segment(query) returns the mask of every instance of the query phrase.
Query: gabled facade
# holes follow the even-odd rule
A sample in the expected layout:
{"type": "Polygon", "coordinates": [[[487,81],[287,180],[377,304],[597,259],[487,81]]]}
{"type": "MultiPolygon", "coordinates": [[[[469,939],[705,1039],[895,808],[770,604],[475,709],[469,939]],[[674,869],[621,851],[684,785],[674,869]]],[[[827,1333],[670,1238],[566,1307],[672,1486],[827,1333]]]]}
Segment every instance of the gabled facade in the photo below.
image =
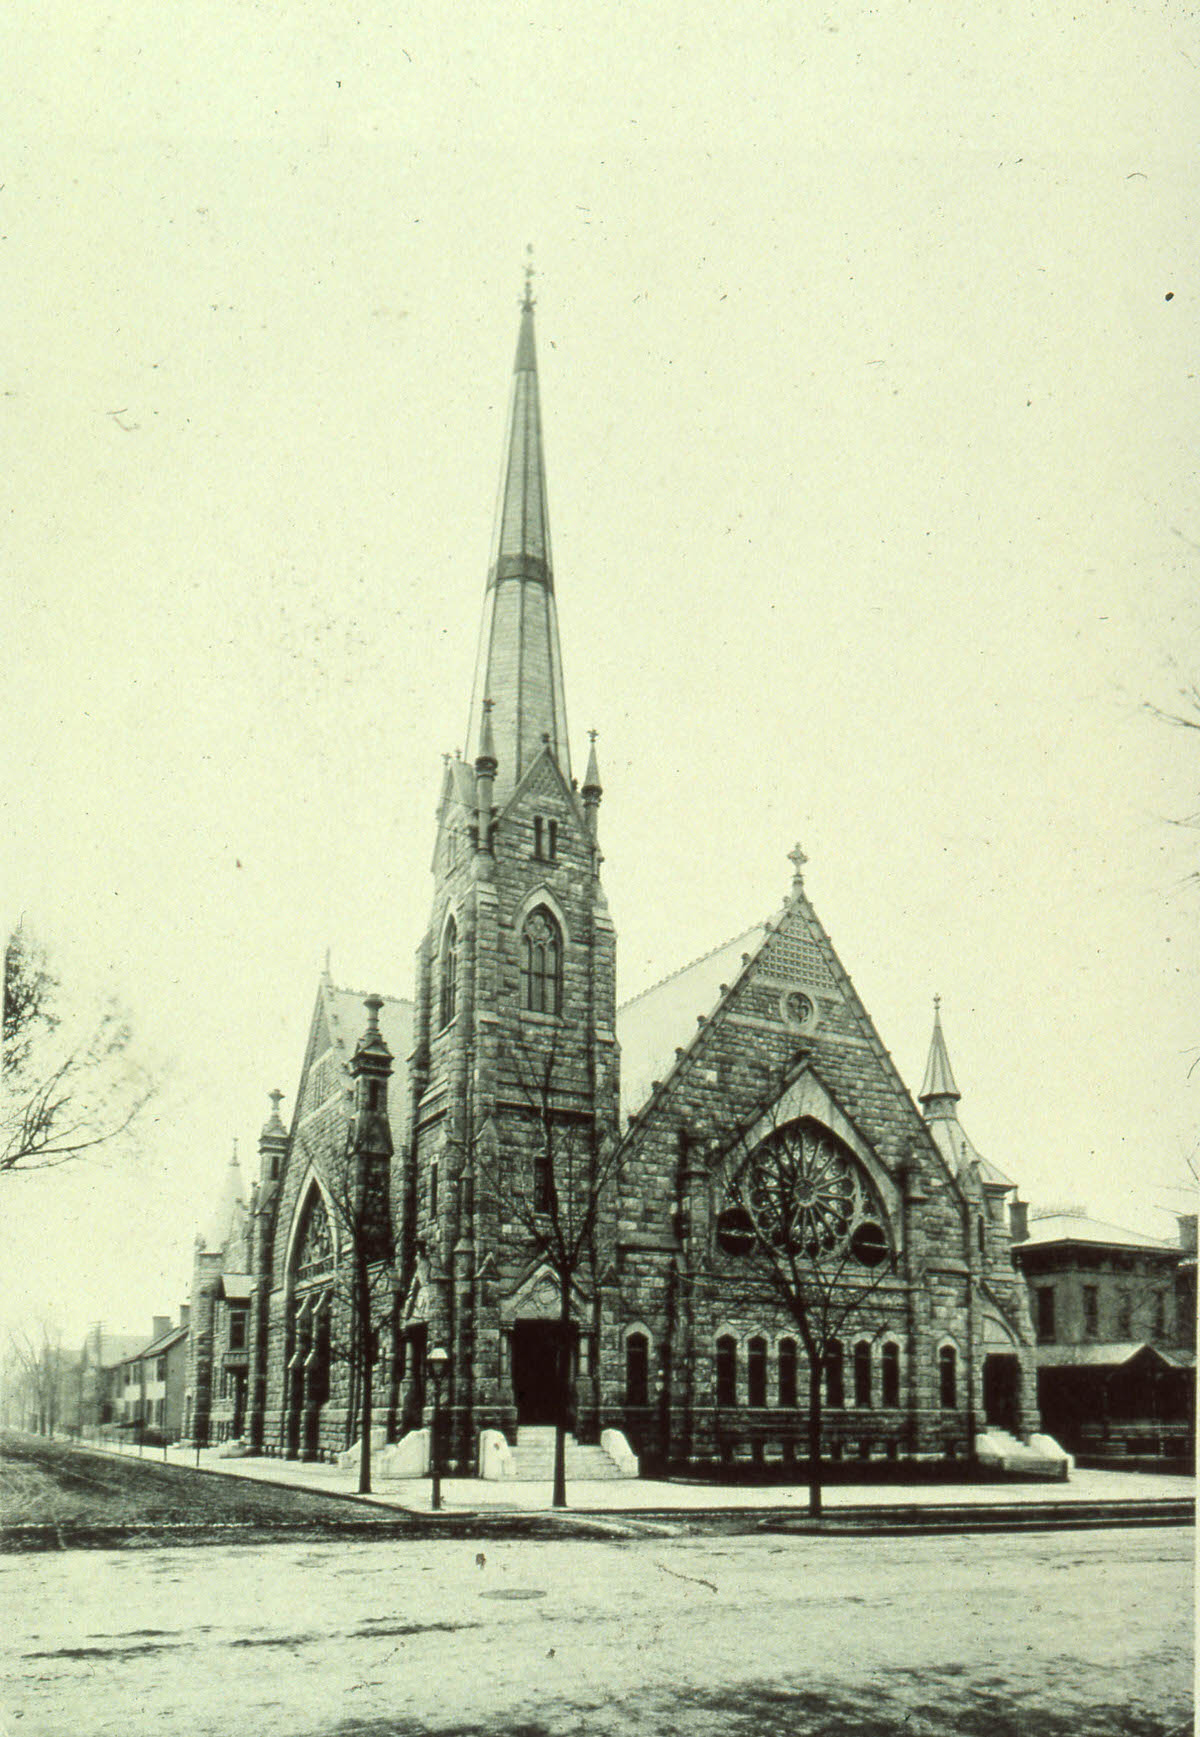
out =
{"type": "Polygon", "coordinates": [[[112,1421],[118,1430],[129,1431],[135,1439],[175,1442],[182,1433],[185,1383],[188,1360],[188,1322],[186,1317],[173,1328],[168,1317],[154,1318],[151,1339],[116,1367],[113,1391],[114,1400],[112,1421]]]}
{"type": "MultiPolygon", "coordinates": [[[[949,1161],[904,1086],[804,890],[799,850],[793,887],[781,912],[746,937],[751,946],[734,959],[734,945],[698,964],[691,1036],[628,1119],[614,1298],[605,1348],[628,1435],[642,1455],[666,1463],[746,1457],[792,1460],[804,1452],[807,1371],[795,1314],[767,1294],[748,1242],[729,1218],[730,1152],[743,1173],[782,1140],[813,1156],[813,1210],[864,1252],[838,1266],[837,1310],[845,1323],[825,1370],[823,1440],[833,1456],[968,1455],[988,1422],[1026,1436],[1037,1427],[1026,1301],[1010,1258],[1006,1216],[970,1172],[949,1161]],[[712,995],[712,966],[731,971],[712,995]]],[[[653,1005],[660,996],[676,1020],[686,997],[686,971],[632,1004],[620,1021],[625,1069],[644,1078],[656,1049],[665,1060],[653,1005]]]]}
{"type": "MultiPolygon", "coordinates": [[[[375,1271],[391,1270],[392,1219],[404,1207],[405,1068],[412,1039],[412,1003],[339,989],[326,972],[319,987],[290,1131],[278,1117],[279,1094],[260,1136],[260,1172],[252,1200],[247,1335],[247,1438],[251,1447],[292,1457],[332,1457],[347,1447],[356,1427],[362,1366],[349,1283],[357,1239],[375,1271]]],[[[390,1434],[397,1429],[404,1402],[391,1332],[381,1346],[382,1365],[376,1378],[378,1426],[390,1434]]],[[[394,1316],[392,1279],[381,1275],[379,1309],[390,1321],[394,1316]]]]}
{"type": "Polygon", "coordinates": [[[392,1287],[374,1370],[373,1427],[387,1441],[431,1420],[427,1352],[448,1353],[442,1400],[449,1462],[473,1470],[481,1447],[551,1418],[565,1399],[578,1438],[621,1430],[648,1463],[797,1456],[804,1431],[804,1371],[794,1319],[764,1297],[729,1222],[729,1152],[737,1146],[748,1164],[785,1141],[813,1171],[812,1215],[847,1254],[840,1294],[849,1304],[846,1338],[830,1356],[823,1443],[833,1454],[968,1454],[988,1422],[1027,1436],[1037,1425],[1026,1291],[1012,1268],[1005,1203],[1012,1186],[974,1153],[957,1123],[957,1095],[938,1019],[921,1113],[897,1072],[804,890],[801,852],[783,910],[616,1012],[615,936],[600,877],[600,777],[593,739],[581,785],[572,774],[543,458],[532,296],[522,303],[503,469],[466,748],[444,766],[433,852],[433,893],[410,1002],[349,995],[322,980],[289,1128],[274,1110],[260,1137],[260,1168],[242,1227],[197,1255],[195,1417],[269,1452],[313,1457],[345,1451],[361,1429],[363,1404],[346,1280],[354,1261],[339,1200],[372,1201],[370,1273],[392,1287]]]}

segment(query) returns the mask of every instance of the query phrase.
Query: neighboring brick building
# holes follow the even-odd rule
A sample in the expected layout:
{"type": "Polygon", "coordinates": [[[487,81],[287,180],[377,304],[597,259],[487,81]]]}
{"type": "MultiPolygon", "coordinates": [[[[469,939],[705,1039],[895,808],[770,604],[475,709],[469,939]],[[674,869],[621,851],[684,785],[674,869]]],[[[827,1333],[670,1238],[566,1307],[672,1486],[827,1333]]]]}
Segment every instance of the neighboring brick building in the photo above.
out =
{"type": "Polygon", "coordinates": [[[389,1439],[430,1418],[425,1355],[436,1344],[449,1353],[444,1397],[451,1460],[473,1468],[481,1434],[548,1420],[565,1390],[579,1438],[622,1429],[648,1462],[796,1454],[804,1436],[804,1372],[795,1323],[751,1286],[714,1153],[736,1136],[751,1164],[782,1141],[811,1179],[811,1211],[828,1246],[847,1254],[843,1293],[868,1295],[827,1369],[826,1449],[861,1454],[968,1454],[987,1421],[1026,1436],[1037,1426],[1027,1293],[1012,1269],[1005,1202],[1012,1185],[976,1155],[956,1122],[956,1093],[938,1019],[919,1113],[807,897],[797,850],[790,894],[771,920],[616,1011],[615,937],[600,878],[600,779],[594,741],[581,784],[571,774],[545,491],[531,299],[521,315],[505,464],[465,759],[446,762],[433,857],[434,894],[411,1002],[354,995],[321,980],[290,1129],[274,1110],[261,1135],[259,1172],[244,1224],[197,1254],[191,1405],[202,1438],[216,1425],[220,1370],[234,1383],[227,1428],[276,1453],[331,1456],[353,1441],[362,1415],[344,1280],[351,1266],[344,1201],[366,1202],[375,1266],[394,1286],[375,1379],[374,1423],[389,1439]],[[227,1334],[246,1309],[246,1352],[227,1334]],[[579,1257],[564,1269],[563,1238],[579,1257]]]}
{"type": "Polygon", "coordinates": [[[1081,1211],[1033,1215],[1015,1228],[1022,1234],[1012,1253],[1029,1287],[1037,1341],[1038,1401],[1047,1428],[1076,1454],[1105,1458],[1194,1456],[1196,1216],[1179,1218],[1179,1240],[1172,1244],[1091,1219],[1081,1211]]]}
{"type": "Polygon", "coordinates": [[[174,1443],[183,1433],[184,1395],[189,1353],[189,1328],[187,1310],[183,1309],[180,1323],[173,1327],[169,1317],[154,1317],[151,1340],[117,1366],[114,1388],[113,1424],[117,1430],[126,1432],[136,1439],[152,1431],[156,1438],[174,1443]]]}

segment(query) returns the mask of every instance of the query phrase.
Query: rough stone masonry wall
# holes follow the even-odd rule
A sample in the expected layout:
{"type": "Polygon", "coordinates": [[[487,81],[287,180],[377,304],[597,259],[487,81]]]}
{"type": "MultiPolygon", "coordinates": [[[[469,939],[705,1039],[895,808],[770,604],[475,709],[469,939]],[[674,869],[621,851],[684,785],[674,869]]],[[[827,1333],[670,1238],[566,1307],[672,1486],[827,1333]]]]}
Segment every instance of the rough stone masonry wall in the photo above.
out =
{"type": "MultiPolygon", "coordinates": [[[[300,1085],[288,1151],[272,1204],[271,1258],[266,1297],[267,1373],[262,1437],[269,1452],[287,1452],[288,1370],[288,1262],[292,1227],[311,1164],[335,1185],[340,1181],[346,1160],[346,1141],[350,1101],[339,1052],[333,1044],[322,1014],[318,1012],[300,1085]]],[[[330,1391],[321,1413],[318,1448],[322,1456],[331,1457],[347,1445],[349,1367],[344,1357],[333,1357],[330,1368],[330,1391]]],[[[348,1307],[341,1295],[334,1295],[333,1344],[347,1346],[351,1332],[348,1307]]],[[[330,1214],[335,1239],[345,1239],[335,1213],[330,1214]]]]}
{"type": "Polygon", "coordinates": [[[625,1336],[632,1330],[646,1331],[652,1346],[650,1405],[636,1414],[614,1406],[612,1416],[660,1458],[706,1458],[785,1449],[804,1435],[804,1351],[799,1352],[799,1406],[783,1414],[777,1404],[778,1342],[798,1335],[786,1315],[766,1306],[745,1272],[715,1245],[715,1181],[697,1154],[699,1142],[733,1130],[765,1107],[766,1074],[804,1057],[908,1201],[891,1231],[903,1250],[897,1273],[878,1289],[844,1334],[846,1394],[853,1396],[852,1347],[862,1337],[873,1343],[873,1394],[879,1394],[881,1343],[890,1336],[900,1347],[900,1406],[891,1412],[852,1406],[826,1414],[825,1438],[830,1450],[884,1452],[966,1451],[967,1439],[967,1280],[961,1198],[806,902],[794,901],[776,933],[789,946],[772,948],[772,939],[705,1025],[628,1136],[629,1157],[623,1173],[619,1225],[619,1320],[604,1335],[608,1392],[622,1392],[625,1336]],[[768,1406],[752,1414],[745,1405],[718,1414],[715,1402],[715,1340],[724,1331],[738,1338],[743,1399],[746,1343],[757,1333],[769,1341],[768,1406]],[[808,960],[797,983],[819,1006],[819,1019],[807,1030],[790,1029],[783,1011],[787,959],[808,960]],[[946,1340],[956,1345],[962,1366],[957,1407],[945,1413],[938,1402],[937,1348],[946,1340]]]}
{"type": "Polygon", "coordinates": [[[453,1352],[447,1399],[450,1435],[460,1460],[473,1459],[475,1437],[482,1427],[516,1428],[503,1307],[536,1267],[535,1249],[513,1214],[502,1212],[503,1176],[528,1175],[539,1132],[538,1088],[548,1059],[555,1114],[579,1117],[571,1143],[588,1137],[587,1118],[615,1121],[613,1011],[614,973],[612,927],[597,906],[593,845],[578,809],[552,765],[543,760],[496,827],[494,853],[451,854],[444,842],[452,822],[444,822],[432,919],[422,959],[429,961],[418,1001],[418,1020],[427,1019],[428,1070],[415,1086],[414,1186],[417,1236],[427,1265],[431,1344],[439,1336],[453,1352]],[[520,942],[524,917],[543,900],[563,930],[562,1002],[557,1017],[528,1012],[521,1007],[520,942]],[[441,942],[448,913],[453,913],[458,937],[458,1007],[452,1024],[439,1032],[441,942]],[[439,1178],[437,1223],[430,1216],[430,1171],[436,1161],[439,1178]],[[550,820],[558,829],[553,859],[547,851],[550,820]],[[543,854],[538,856],[535,822],[541,818],[543,854]],[[465,1163],[458,1186],[445,1186],[465,1163]]]}

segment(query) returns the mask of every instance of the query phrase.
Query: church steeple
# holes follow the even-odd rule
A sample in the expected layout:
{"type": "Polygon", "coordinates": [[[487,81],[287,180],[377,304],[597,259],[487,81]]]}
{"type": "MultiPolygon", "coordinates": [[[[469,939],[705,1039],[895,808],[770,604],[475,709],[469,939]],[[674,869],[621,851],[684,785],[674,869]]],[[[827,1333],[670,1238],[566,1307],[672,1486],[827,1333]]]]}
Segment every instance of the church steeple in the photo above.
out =
{"type": "Polygon", "coordinates": [[[497,765],[494,798],[501,807],[547,744],[565,779],[571,776],[547,507],[534,328],[534,303],[528,266],[516,353],[506,447],[488,578],[466,751],[469,756],[480,738],[484,700],[492,700],[491,724],[497,765]]]}

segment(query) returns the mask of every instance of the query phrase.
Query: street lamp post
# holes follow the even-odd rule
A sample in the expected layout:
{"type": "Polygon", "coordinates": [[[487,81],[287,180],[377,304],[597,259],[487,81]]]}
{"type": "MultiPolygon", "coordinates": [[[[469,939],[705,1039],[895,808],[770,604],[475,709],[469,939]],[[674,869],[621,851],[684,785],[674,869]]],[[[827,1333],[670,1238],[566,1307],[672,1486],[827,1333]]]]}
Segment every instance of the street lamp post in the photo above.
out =
{"type": "Polygon", "coordinates": [[[430,1350],[427,1360],[427,1367],[433,1386],[433,1412],[431,1430],[430,1455],[431,1485],[431,1511],[439,1511],[441,1507],[440,1440],[441,1385],[449,1359],[447,1351],[442,1346],[435,1346],[430,1350]]]}

